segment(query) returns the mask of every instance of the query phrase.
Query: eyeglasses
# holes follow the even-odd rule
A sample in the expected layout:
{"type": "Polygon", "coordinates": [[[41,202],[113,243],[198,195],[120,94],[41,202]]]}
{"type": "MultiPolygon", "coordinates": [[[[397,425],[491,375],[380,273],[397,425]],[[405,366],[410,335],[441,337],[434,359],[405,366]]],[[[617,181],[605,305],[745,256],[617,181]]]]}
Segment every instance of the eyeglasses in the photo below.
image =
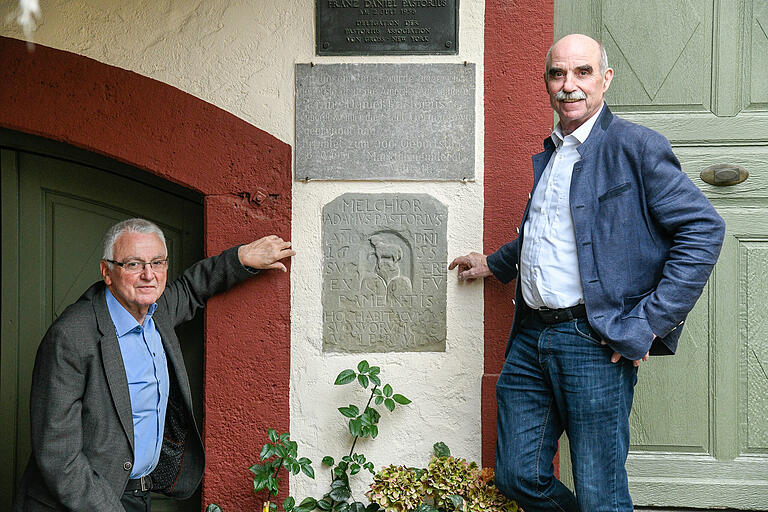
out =
{"type": "Polygon", "coordinates": [[[154,273],[158,273],[166,271],[168,267],[168,258],[160,260],[154,260],[150,262],[146,262],[138,260],[134,260],[122,262],[107,259],[106,261],[122,268],[126,273],[133,274],[137,274],[143,272],[144,269],[148,264],[154,273]]]}

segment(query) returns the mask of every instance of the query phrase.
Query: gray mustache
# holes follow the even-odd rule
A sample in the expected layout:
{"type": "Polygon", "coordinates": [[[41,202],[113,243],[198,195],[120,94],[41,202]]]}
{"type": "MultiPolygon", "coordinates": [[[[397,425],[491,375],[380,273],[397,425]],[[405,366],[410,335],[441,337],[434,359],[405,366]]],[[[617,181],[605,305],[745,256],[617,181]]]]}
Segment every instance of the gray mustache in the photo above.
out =
{"type": "Polygon", "coordinates": [[[578,100],[586,100],[586,94],[582,91],[578,90],[568,93],[561,90],[561,91],[557,92],[555,97],[557,101],[578,100]]]}

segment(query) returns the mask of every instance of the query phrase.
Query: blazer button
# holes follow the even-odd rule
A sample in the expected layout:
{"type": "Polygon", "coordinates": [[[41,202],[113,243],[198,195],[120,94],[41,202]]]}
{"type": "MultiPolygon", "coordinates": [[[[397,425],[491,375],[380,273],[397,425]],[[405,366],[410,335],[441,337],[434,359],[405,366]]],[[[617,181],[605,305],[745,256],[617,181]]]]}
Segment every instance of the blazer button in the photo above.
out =
{"type": "Polygon", "coordinates": [[[123,466],[124,470],[129,471],[132,469],[132,463],[128,461],[126,461],[123,466]]]}

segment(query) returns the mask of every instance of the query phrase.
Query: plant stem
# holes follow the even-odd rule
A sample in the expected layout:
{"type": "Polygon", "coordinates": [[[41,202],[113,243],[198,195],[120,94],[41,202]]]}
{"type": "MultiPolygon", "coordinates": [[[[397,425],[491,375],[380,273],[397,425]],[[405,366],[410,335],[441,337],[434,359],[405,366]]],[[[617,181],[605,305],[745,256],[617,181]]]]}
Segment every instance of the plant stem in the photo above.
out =
{"type": "MultiPolygon", "coordinates": [[[[364,409],[364,413],[366,409],[367,410],[374,396],[374,393],[378,386],[376,385],[375,384],[371,391],[371,394],[366,405],[364,409]]],[[[352,446],[350,450],[349,454],[350,458],[353,455],[355,446],[359,436],[355,436],[352,446]]]]}

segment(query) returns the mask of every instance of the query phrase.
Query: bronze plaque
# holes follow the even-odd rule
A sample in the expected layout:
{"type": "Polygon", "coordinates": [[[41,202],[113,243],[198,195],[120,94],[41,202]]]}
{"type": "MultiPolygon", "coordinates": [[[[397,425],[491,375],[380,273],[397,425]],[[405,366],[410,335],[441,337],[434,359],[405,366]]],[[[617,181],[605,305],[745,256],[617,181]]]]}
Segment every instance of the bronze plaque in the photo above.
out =
{"type": "Polygon", "coordinates": [[[458,18],[459,0],[316,0],[316,55],[353,55],[458,54],[458,18]]]}

